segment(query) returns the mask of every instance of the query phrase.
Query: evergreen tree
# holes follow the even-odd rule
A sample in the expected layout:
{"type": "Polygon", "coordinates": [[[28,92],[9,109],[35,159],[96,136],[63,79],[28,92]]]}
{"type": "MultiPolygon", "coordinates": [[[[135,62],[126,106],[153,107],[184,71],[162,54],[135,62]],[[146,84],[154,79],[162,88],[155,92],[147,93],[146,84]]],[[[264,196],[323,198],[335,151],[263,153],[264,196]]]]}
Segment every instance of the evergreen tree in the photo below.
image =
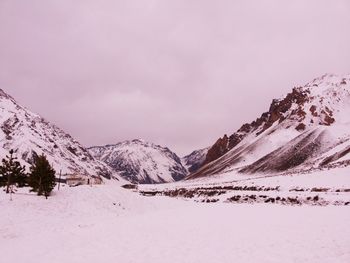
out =
{"type": "Polygon", "coordinates": [[[9,155],[8,155],[2,160],[2,164],[0,167],[0,176],[1,174],[0,186],[6,186],[6,193],[13,193],[13,187],[16,183],[20,186],[24,186],[26,178],[25,169],[25,167],[20,165],[20,164],[17,160],[17,158],[13,156],[14,152],[13,150],[10,150],[9,155]]]}
{"type": "Polygon", "coordinates": [[[32,189],[31,191],[35,192],[39,195],[43,195],[47,198],[48,197],[55,186],[55,171],[51,166],[48,161],[45,155],[41,155],[41,156],[36,157],[33,164],[30,169],[29,184],[32,189]]]}
{"type": "Polygon", "coordinates": [[[28,186],[28,179],[29,181],[28,175],[23,173],[24,174],[20,174],[16,177],[16,181],[17,187],[21,188],[22,187],[28,186]]]}

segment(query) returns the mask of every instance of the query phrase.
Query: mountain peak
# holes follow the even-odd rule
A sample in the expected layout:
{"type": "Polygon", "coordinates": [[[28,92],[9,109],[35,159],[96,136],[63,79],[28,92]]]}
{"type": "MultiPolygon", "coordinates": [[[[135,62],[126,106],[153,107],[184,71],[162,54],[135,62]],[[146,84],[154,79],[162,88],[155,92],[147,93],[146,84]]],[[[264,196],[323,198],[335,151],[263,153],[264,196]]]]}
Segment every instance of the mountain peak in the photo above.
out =
{"type": "Polygon", "coordinates": [[[131,140],[132,143],[138,143],[143,144],[148,143],[150,142],[146,142],[144,139],[138,138],[131,140]]]}
{"type": "MultiPolygon", "coordinates": [[[[264,155],[279,147],[286,147],[284,150],[291,153],[303,146],[304,142],[310,145],[309,154],[310,155],[318,149],[323,149],[323,144],[327,145],[328,141],[324,141],[327,136],[321,131],[328,130],[326,127],[337,125],[349,125],[350,121],[350,75],[345,75],[341,76],[333,74],[326,74],[301,87],[296,87],[283,98],[273,100],[267,112],[265,112],[253,122],[245,124],[228,138],[225,136],[217,140],[215,144],[210,148],[207,154],[202,168],[196,173],[192,177],[200,176],[216,172],[233,166],[237,167],[251,163],[259,157],[263,158],[264,155]],[[296,148],[289,148],[285,145],[294,137],[296,141],[289,145],[295,144],[298,136],[307,136],[296,148]],[[315,145],[308,140],[313,137],[315,145]]],[[[285,156],[290,159],[293,164],[280,164],[280,168],[293,167],[299,165],[311,156],[306,156],[302,153],[295,153],[295,156],[302,156],[298,160],[292,161],[292,157],[284,152],[279,152],[280,156],[285,156]]],[[[273,163],[269,163],[264,169],[275,167],[273,163]]],[[[344,132],[337,138],[339,139],[342,135],[344,140],[348,140],[344,132]]],[[[332,142],[338,139],[327,138],[332,142]]],[[[277,160],[278,156],[273,157],[277,160]]],[[[305,145],[305,154],[307,148],[305,145]]]]}
{"type": "Polygon", "coordinates": [[[3,91],[4,90],[0,88],[0,96],[6,96],[7,94],[3,91]]]}
{"type": "Polygon", "coordinates": [[[0,89],[0,98],[3,98],[13,100],[11,101],[15,102],[14,98],[7,93],[2,89],[0,89]]]}
{"type": "Polygon", "coordinates": [[[41,154],[45,154],[49,161],[57,172],[62,171],[63,174],[69,174],[76,173],[82,175],[101,175],[109,178],[112,174],[108,166],[96,160],[90,155],[86,149],[69,135],[59,128],[45,120],[41,117],[18,104],[12,97],[2,90],[0,90],[0,158],[4,157],[10,149],[15,149],[18,157],[21,163],[29,167],[32,162],[34,157],[41,154]]]}
{"type": "Polygon", "coordinates": [[[161,183],[177,181],[182,179],[187,175],[187,171],[183,166],[179,157],[167,148],[139,139],[130,140],[111,145],[90,147],[89,152],[97,159],[105,163],[127,180],[128,180],[134,183],[161,183]]]}
{"type": "Polygon", "coordinates": [[[339,75],[331,73],[327,73],[323,75],[317,78],[316,78],[307,84],[306,83],[306,87],[308,87],[318,85],[322,83],[329,85],[333,85],[337,86],[343,84],[344,80],[349,80],[350,78],[350,74],[339,75]]]}

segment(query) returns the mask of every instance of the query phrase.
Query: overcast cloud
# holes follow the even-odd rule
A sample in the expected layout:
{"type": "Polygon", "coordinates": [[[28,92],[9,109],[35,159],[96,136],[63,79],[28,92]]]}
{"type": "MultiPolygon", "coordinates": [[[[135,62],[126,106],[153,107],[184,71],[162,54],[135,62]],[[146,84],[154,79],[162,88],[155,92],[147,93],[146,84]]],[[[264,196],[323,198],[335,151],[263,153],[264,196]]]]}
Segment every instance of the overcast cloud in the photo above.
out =
{"type": "Polygon", "coordinates": [[[271,100],[288,92],[294,86],[301,85],[325,73],[350,73],[350,1],[346,0],[247,0],[172,0],[123,0],[0,0],[0,87],[12,95],[21,103],[64,129],[87,146],[114,143],[128,139],[141,138],[170,147],[181,155],[212,144],[217,138],[225,133],[230,134],[245,122],[250,122],[268,109],[271,100]]]}

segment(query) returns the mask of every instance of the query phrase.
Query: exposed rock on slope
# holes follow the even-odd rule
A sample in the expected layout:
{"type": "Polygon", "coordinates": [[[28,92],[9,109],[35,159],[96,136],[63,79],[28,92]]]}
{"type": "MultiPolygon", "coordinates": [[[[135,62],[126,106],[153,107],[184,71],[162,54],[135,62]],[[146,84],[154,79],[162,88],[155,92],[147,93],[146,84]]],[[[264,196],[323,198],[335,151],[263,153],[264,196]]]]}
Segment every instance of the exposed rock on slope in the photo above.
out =
{"type": "Polygon", "coordinates": [[[132,140],[123,142],[113,145],[91,147],[89,150],[94,157],[106,163],[124,178],[134,183],[138,183],[142,184],[149,183],[161,183],[172,182],[180,180],[186,176],[187,172],[183,166],[179,157],[167,148],[140,140],[132,140]]]}
{"type": "Polygon", "coordinates": [[[316,79],[303,87],[294,88],[285,98],[278,100],[273,100],[268,112],[264,113],[252,123],[245,124],[236,132],[229,137],[225,136],[217,141],[209,150],[203,166],[188,178],[195,178],[215,174],[231,169],[236,169],[242,172],[277,172],[296,168],[304,170],[315,166],[320,167],[332,164],[334,166],[336,162],[341,161],[342,165],[347,165],[346,158],[350,159],[348,149],[350,134],[350,76],[337,76],[328,74],[316,79]]]}
{"type": "Polygon", "coordinates": [[[209,148],[207,148],[203,149],[194,151],[190,154],[182,158],[182,162],[187,169],[189,173],[192,173],[197,171],[203,164],[207,155],[209,148]]]}

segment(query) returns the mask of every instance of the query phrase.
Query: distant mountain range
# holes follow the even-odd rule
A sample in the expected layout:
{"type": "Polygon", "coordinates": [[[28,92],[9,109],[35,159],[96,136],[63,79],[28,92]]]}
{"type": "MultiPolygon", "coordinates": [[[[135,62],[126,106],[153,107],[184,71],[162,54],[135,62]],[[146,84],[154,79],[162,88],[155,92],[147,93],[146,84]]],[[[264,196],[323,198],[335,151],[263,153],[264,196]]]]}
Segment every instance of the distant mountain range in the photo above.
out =
{"type": "MultiPolygon", "coordinates": [[[[87,175],[85,176],[95,175],[107,178],[118,178],[120,176],[134,183],[164,183],[182,180],[188,173],[187,169],[180,158],[175,153],[164,147],[140,140],[135,140],[99,147],[94,147],[87,149],[67,133],[53,124],[22,106],[12,97],[0,89],[0,159],[4,158],[8,153],[10,149],[14,149],[16,155],[22,164],[29,168],[35,156],[45,154],[58,174],[61,170],[63,175],[70,174],[87,175]]],[[[191,158],[185,163],[191,167],[197,165],[195,158],[191,158]]]]}
{"type": "Polygon", "coordinates": [[[301,87],[296,87],[283,98],[273,100],[268,110],[254,121],[243,125],[231,135],[220,138],[210,147],[194,151],[181,159],[168,148],[141,140],[132,140],[110,145],[92,147],[87,149],[61,129],[20,105],[8,94],[0,89],[0,158],[4,157],[10,149],[14,149],[20,161],[28,167],[32,163],[35,156],[44,153],[57,171],[62,170],[63,174],[97,175],[107,178],[123,178],[133,183],[164,183],[210,176],[234,170],[241,173],[294,173],[317,169],[330,168],[350,165],[350,75],[340,76],[327,74],[301,87]]]}

